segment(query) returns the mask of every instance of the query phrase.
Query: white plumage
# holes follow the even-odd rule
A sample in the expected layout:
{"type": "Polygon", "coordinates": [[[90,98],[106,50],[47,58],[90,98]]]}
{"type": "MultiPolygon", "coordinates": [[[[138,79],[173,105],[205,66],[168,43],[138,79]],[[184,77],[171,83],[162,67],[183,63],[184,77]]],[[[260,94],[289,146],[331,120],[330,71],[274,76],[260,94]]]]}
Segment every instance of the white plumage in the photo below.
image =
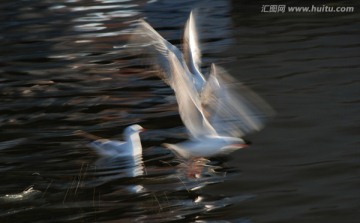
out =
{"type": "Polygon", "coordinates": [[[129,157],[142,156],[142,147],[140,138],[139,133],[145,130],[139,125],[136,124],[126,127],[123,134],[125,141],[112,140],[100,138],[90,134],[80,131],[78,131],[75,133],[91,140],[89,146],[94,149],[94,150],[98,155],[106,157],[129,157]]]}
{"type": "Polygon", "coordinates": [[[183,122],[189,133],[189,140],[178,144],[163,144],[168,148],[173,150],[177,154],[185,158],[204,157],[209,157],[224,153],[230,152],[245,146],[244,140],[240,138],[247,133],[259,130],[264,126],[264,121],[274,113],[269,105],[256,94],[246,87],[236,81],[222,68],[212,63],[210,72],[205,79],[200,70],[201,54],[198,39],[194,13],[192,12],[186,24],[184,33],[183,54],[178,48],[167,41],[146,22],[140,19],[138,26],[133,33],[132,42],[136,44],[140,44],[147,52],[151,52],[155,59],[156,66],[159,70],[158,75],[174,90],[179,109],[179,113],[183,122]]]}

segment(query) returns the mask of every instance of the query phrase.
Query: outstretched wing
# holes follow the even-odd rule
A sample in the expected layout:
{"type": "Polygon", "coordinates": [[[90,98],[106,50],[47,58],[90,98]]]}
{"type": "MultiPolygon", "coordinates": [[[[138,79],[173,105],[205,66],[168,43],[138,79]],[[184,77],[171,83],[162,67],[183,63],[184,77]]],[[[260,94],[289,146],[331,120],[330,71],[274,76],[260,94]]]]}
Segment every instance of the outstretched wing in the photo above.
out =
{"type": "Polygon", "coordinates": [[[195,19],[196,15],[196,14],[193,10],[190,14],[185,26],[183,38],[183,50],[184,58],[190,71],[194,76],[196,80],[196,88],[197,88],[199,92],[202,88],[205,82],[205,78],[203,76],[200,71],[201,59],[201,52],[198,39],[198,35],[196,23],[195,19]]]}
{"type": "Polygon", "coordinates": [[[203,90],[201,96],[201,100],[203,112],[205,114],[211,125],[219,135],[223,135],[239,137],[251,132],[260,130],[264,125],[265,121],[274,114],[273,109],[259,96],[251,90],[234,79],[222,68],[213,64],[212,63],[210,75],[203,90]]]}
{"type": "MultiPolygon", "coordinates": [[[[152,63],[160,72],[157,73],[158,76],[163,79],[163,81],[172,87],[173,79],[172,81],[173,76],[170,65],[169,58],[169,54],[171,53],[176,56],[176,57],[183,67],[188,67],[185,60],[183,55],[179,49],[166,40],[144,20],[139,20],[137,27],[132,33],[130,40],[131,45],[137,45],[137,47],[141,47],[145,53],[150,53],[153,57],[154,61],[152,63]]],[[[197,68],[199,63],[193,60],[197,60],[193,56],[188,60],[193,61],[189,64],[194,64],[188,73],[189,77],[191,81],[196,87],[199,91],[203,86],[205,81],[202,75],[198,69],[194,69],[195,65],[197,68]]],[[[199,51],[197,42],[196,31],[195,26],[191,25],[192,29],[188,26],[192,30],[189,34],[187,39],[196,44],[188,45],[189,51],[187,52],[192,52],[199,51]]]]}
{"type": "Polygon", "coordinates": [[[183,55],[178,48],[171,44],[162,37],[147,23],[144,20],[140,20],[138,26],[134,31],[131,40],[132,43],[136,43],[152,54],[154,55],[156,66],[162,70],[158,74],[175,92],[176,97],[179,109],[179,113],[184,124],[192,138],[198,138],[207,135],[214,135],[216,132],[209,123],[202,111],[200,98],[197,86],[197,82],[193,75],[189,70],[184,59],[183,55]]]}
{"type": "Polygon", "coordinates": [[[199,94],[192,81],[190,77],[189,72],[186,67],[184,67],[174,54],[170,53],[169,58],[172,73],[174,82],[173,87],[177,101],[181,118],[185,126],[190,134],[193,138],[200,138],[207,135],[218,135],[214,129],[210,124],[203,112],[200,99],[199,94]]]}
{"type": "Polygon", "coordinates": [[[138,21],[137,28],[133,30],[132,35],[130,39],[130,45],[135,45],[143,50],[143,52],[148,53],[152,55],[154,60],[152,63],[155,67],[159,68],[160,72],[157,73],[159,77],[163,79],[163,81],[172,87],[172,76],[169,58],[169,54],[172,53],[181,61],[183,57],[179,49],[166,40],[155,30],[145,21],[141,19],[138,21]]]}

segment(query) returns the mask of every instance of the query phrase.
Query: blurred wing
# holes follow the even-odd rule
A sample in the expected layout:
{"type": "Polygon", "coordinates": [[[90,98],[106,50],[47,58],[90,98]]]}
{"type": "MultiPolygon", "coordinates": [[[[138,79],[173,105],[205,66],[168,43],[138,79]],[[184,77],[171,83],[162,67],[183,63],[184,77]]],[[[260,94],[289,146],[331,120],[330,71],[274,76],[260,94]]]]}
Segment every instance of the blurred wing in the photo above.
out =
{"type": "Polygon", "coordinates": [[[204,85],[205,81],[204,77],[203,76],[200,71],[201,57],[201,51],[199,46],[197,29],[195,19],[195,13],[196,12],[192,11],[186,23],[184,32],[183,41],[183,51],[185,60],[190,71],[190,72],[194,74],[195,78],[199,82],[200,86],[197,86],[198,89],[204,85]]]}
{"type": "Polygon", "coordinates": [[[201,103],[199,95],[190,77],[189,72],[186,67],[183,67],[181,63],[173,53],[170,53],[169,58],[172,73],[174,82],[173,87],[177,101],[181,118],[190,135],[194,138],[199,138],[206,135],[216,135],[216,132],[210,124],[205,116],[202,112],[201,103]]]}
{"type": "Polygon", "coordinates": [[[182,54],[178,48],[166,40],[144,20],[139,20],[137,28],[133,31],[130,40],[131,45],[135,44],[143,49],[145,53],[149,53],[153,55],[156,60],[152,63],[163,72],[158,73],[158,76],[163,79],[164,82],[172,86],[172,76],[170,63],[169,58],[169,53],[173,54],[177,57],[179,61],[183,60],[182,58],[182,54]]]}
{"type": "Polygon", "coordinates": [[[212,135],[216,133],[202,112],[200,99],[197,87],[197,81],[194,75],[189,71],[182,54],[177,47],[174,46],[158,34],[149,24],[140,19],[138,27],[134,31],[131,39],[131,43],[141,44],[147,51],[153,54],[156,59],[156,64],[162,71],[159,75],[175,92],[181,118],[190,135],[194,138],[198,138],[207,135],[212,135]]]}
{"type": "Polygon", "coordinates": [[[212,65],[210,74],[201,96],[201,101],[204,113],[211,124],[218,134],[223,135],[228,135],[236,137],[240,137],[248,133],[259,130],[263,127],[266,120],[274,114],[272,108],[254,92],[245,86],[237,82],[222,68],[213,64],[212,65]]]}

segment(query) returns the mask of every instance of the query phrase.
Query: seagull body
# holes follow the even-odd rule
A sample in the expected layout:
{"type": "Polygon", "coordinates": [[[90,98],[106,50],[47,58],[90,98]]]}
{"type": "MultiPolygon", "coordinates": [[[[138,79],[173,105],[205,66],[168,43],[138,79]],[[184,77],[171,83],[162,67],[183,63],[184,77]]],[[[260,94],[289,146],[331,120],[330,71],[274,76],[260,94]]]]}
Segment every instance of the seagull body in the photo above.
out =
{"type": "Polygon", "coordinates": [[[247,133],[261,129],[264,124],[264,120],[273,111],[262,99],[249,89],[236,81],[222,68],[213,64],[206,79],[200,70],[201,55],[194,16],[194,12],[191,12],[184,31],[183,54],[178,48],[167,41],[146,22],[144,20],[140,20],[137,28],[134,32],[132,41],[143,46],[149,52],[153,54],[156,61],[156,65],[160,72],[158,72],[159,77],[174,90],[178,106],[180,116],[189,134],[189,140],[176,144],[164,144],[164,146],[172,150],[177,154],[185,158],[208,157],[230,152],[245,146],[244,140],[240,138],[247,133]]]}
{"type": "Polygon", "coordinates": [[[105,157],[127,157],[142,156],[142,147],[140,138],[139,133],[145,130],[141,126],[136,124],[137,125],[132,125],[125,128],[124,133],[124,137],[125,141],[110,140],[97,137],[87,133],[81,131],[77,131],[77,134],[85,137],[86,138],[91,140],[89,146],[95,150],[98,155],[105,157]]]}
{"type": "Polygon", "coordinates": [[[128,144],[127,142],[105,139],[101,139],[89,143],[89,146],[94,149],[97,153],[97,154],[101,156],[114,157],[125,157],[137,155],[141,155],[141,153],[134,153],[134,152],[128,144]]]}
{"type": "Polygon", "coordinates": [[[246,147],[245,141],[240,138],[232,137],[212,137],[207,136],[197,139],[193,139],[182,142],[175,144],[170,144],[164,143],[163,145],[168,148],[175,152],[177,155],[186,159],[205,157],[211,157],[220,154],[227,154],[240,148],[246,147]],[[206,151],[206,153],[203,152],[206,151]]]}

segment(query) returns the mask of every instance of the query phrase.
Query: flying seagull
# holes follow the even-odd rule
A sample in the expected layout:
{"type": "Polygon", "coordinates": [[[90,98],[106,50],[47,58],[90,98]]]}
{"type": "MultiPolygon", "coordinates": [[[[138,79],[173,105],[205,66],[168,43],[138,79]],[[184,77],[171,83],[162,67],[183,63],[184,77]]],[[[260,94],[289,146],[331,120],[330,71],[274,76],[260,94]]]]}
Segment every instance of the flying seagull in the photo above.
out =
{"type": "Polygon", "coordinates": [[[131,39],[131,43],[140,45],[146,52],[150,52],[154,57],[156,66],[159,69],[158,76],[174,90],[180,116],[189,134],[189,140],[175,144],[164,144],[164,146],[172,150],[178,155],[187,159],[216,156],[220,154],[229,153],[235,150],[246,147],[246,143],[241,137],[248,133],[259,130],[264,127],[264,122],[273,114],[273,110],[267,103],[251,90],[235,80],[222,67],[212,64],[208,75],[203,75],[200,68],[201,56],[195,20],[194,12],[191,12],[185,27],[183,46],[183,54],[177,47],[173,45],[165,39],[157,32],[145,20],[139,20],[137,28],[133,32],[131,39]]]}

